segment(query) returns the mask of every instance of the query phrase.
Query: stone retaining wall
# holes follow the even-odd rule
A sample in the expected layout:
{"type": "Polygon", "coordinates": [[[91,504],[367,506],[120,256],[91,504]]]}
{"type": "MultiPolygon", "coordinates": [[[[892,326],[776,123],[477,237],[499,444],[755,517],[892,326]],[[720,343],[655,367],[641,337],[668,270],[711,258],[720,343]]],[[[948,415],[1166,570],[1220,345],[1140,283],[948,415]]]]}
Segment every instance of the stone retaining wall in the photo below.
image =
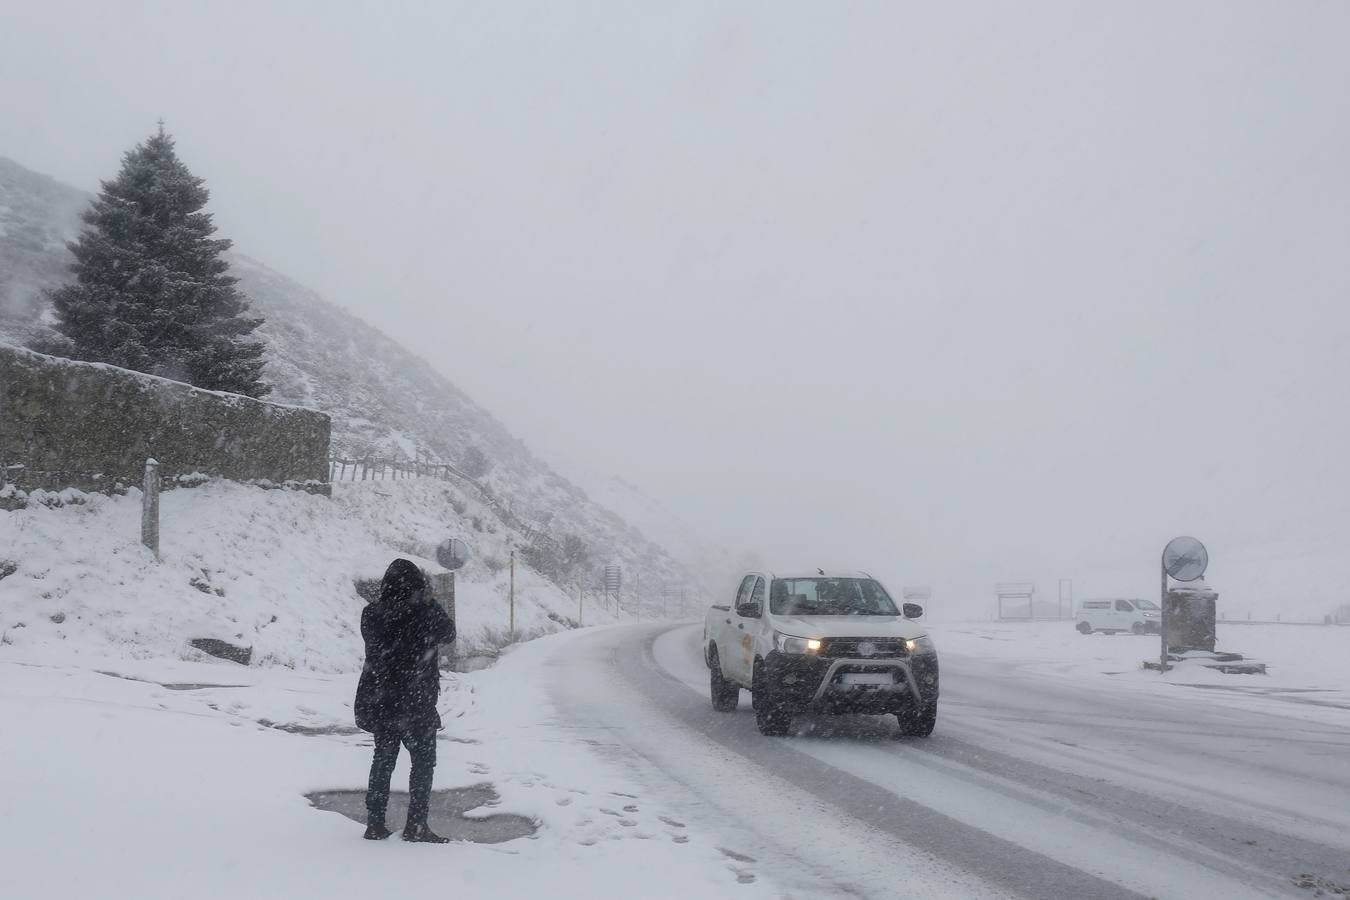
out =
{"type": "Polygon", "coordinates": [[[0,465],[5,466],[5,479],[25,489],[110,489],[117,483],[140,484],[147,457],[158,459],[167,486],[180,477],[198,474],[263,484],[296,484],[326,493],[328,481],[331,420],[326,413],[212,391],[108,365],[71,361],[0,343],[0,465]]]}

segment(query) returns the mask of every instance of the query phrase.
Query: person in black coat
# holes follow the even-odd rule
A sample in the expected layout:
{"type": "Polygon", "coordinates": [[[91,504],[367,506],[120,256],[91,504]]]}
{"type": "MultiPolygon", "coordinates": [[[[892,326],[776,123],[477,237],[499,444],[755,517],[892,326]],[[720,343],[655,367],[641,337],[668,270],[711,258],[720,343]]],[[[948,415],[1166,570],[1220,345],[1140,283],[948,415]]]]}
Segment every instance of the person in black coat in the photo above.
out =
{"type": "Polygon", "coordinates": [[[440,688],[438,662],[439,646],[455,639],[454,623],[432,598],[422,571],[408,559],[396,559],[390,564],[382,581],[379,599],[367,605],[362,614],[361,630],[365,643],[365,660],[354,703],[357,726],[374,734],[375,744],[366,800],[368,819],[365,839],[378,840],[391,836],[385,822],[391,779],[401,744],[407,748],[412,762],[408,816],[403,840],[436,843],[448,842],[428,829],[427,819],[436,755],[436,734],[442,723],[436,706],[440,688]]]}

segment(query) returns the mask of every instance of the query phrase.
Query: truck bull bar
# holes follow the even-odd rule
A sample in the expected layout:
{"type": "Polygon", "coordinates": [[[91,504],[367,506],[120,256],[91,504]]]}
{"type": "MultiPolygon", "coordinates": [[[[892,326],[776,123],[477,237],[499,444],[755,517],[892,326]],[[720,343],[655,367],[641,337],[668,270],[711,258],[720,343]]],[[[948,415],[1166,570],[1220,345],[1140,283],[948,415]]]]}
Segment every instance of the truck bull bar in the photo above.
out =
{"type": "Polygon", "coordinates": [[[811,701],[813,705],[819,703],[831,686],[840,668],[847,667],[866,667],[870,670],[877,671],[889,669],[902,674],[909,691],[916,703],[923,703],[922,698],[909,661],[905,659],[841,658],[832,661],[811,701]]]}

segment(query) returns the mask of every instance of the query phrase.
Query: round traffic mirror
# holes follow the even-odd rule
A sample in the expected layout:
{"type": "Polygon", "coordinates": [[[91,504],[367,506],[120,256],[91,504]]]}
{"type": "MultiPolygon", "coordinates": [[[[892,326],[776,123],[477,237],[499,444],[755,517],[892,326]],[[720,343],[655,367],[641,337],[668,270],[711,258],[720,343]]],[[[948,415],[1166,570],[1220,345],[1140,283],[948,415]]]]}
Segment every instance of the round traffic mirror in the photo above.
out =
{"type": "Polygon", "coordinates": [[[1197,539],[1187,536],[1174,539],[1167,544],[1163,554],[1163,568],[1175,581],[1186,582],[1194,581],[1204,576],[1208,563],[1208,555],[1205,546],[1197,539]]]}
{"type": "Polygon", "coordinates": [[[456,571],[466,564],[470,555],[469,548],[465,541],[459,538],[449,538],[436,547],[436,560],[444,568],[451,571],[456,571]]]}

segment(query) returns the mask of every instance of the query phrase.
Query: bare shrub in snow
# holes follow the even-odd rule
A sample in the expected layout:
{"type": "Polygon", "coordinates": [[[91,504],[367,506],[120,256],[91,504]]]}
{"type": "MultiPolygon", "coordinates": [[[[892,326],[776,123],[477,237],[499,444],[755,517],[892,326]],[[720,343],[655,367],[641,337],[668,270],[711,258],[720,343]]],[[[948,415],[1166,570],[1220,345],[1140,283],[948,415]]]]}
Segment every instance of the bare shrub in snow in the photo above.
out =
{"type": "Polygon", "coordinates": [[[540,625],[512,633],[504,627],[487,626],[473,636],[461,636],[456,643],[456,656],[460,661],[476,657],[498,657],[504,649],[512,644],[526,642],[549,634],[558,630],[540,625]]]}
{"type": "Polygon", "coordinates": [[[567,568],[559,546],[552,541],[538,540],[519,551],[520,559],[540,574],[557,583],[564,581],[567,574],[567,568]]]}
{"type": "Polygon", "coordinates": [[[569,574],[588,569],[592,560],[592,551],[586,540],[579,535],[570,532],[562,538],[560,551],[563,563],[569,574]]]}
{"type": "Polygon", "coordinates": [[[493,464],[481,448],[476,445],[471,445],[464,453],[459,464],[460,470],[470,477],[476,479],[483,478],[491,471],[493,464]]]}

